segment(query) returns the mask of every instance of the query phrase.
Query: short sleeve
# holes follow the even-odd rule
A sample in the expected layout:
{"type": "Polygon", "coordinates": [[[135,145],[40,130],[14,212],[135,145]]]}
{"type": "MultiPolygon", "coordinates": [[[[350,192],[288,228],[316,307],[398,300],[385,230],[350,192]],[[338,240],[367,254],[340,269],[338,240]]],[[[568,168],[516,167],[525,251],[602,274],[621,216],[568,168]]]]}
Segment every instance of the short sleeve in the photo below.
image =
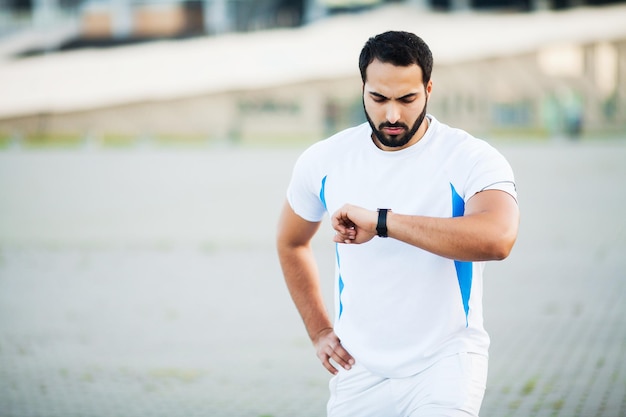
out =
{"type": "Polygon", "coordinates": [[[316,156],[316,147],[314,146],[306,150],[298,159],[295,164],[287,191],[287,200],[291,207],[297,215],[310,222],[317,222],[321,221],[326,211],[323,197],[325,177],[316,156]]]}
{"type": "Polygon", "coordinates": [[[502,154],[493,147],[485,142],[481,142],[483,146],[479,147],[475,152],[472,159],[473,164],[466,185],[465,199],[467,200],[476,193],[487,190],[499,190],[509,193],[517,202],[517,193],[513,171],[509,163],[502,154]]]}

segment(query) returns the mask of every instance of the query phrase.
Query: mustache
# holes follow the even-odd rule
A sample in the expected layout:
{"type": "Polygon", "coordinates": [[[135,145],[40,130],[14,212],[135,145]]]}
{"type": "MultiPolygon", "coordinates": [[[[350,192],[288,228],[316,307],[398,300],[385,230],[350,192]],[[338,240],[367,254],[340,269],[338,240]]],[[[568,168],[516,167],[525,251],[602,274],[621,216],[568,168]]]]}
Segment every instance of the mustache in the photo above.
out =
{"type": "Polygon", "coordinates": [[[384,122],[379,125],[379,129],[388,128],[403,128],[408,130],[408,126],[406,124],[402,123],[396,123],[384,122]]]}

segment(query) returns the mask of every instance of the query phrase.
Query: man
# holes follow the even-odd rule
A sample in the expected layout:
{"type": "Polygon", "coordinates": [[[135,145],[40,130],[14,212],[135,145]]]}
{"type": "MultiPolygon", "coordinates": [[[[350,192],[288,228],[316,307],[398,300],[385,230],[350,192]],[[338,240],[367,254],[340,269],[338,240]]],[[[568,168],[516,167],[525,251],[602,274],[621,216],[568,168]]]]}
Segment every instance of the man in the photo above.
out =
{"type": "Polygon", "coordinates": [[[494,148],[462,131],[445,126],[425,111],[432,90],[431,73],[433,62],[430,50],[421,38],[407,32],[387,32],[367,40],[358,60],[363,82],[363,103],[368,122],[337,134],[308,148],[296,163],[278,229],[277,248],[286,283],[323,366],[335,375],[330,382],[329,417],[436,417],[477,416],[485,390],[489,338],[482,325],[482,273],[484,261],[504,259],[509,254],[517,235],[519,217],[513,173],[508,163],[494,148]],[[335,315],[331,322],[320,293],[318,274],[310,243],[327,211],[336,234],[336,268],[335,315]]]}

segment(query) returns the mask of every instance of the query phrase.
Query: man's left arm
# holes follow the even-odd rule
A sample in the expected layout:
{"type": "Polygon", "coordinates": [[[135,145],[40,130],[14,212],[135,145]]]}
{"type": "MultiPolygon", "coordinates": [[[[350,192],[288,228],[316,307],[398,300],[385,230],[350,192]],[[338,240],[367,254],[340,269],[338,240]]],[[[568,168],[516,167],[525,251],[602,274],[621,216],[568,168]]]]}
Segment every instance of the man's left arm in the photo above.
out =
{"type": "MultiPolygon", "coordinates": [[[[448,258],[463,261],[476,261],[499,260],[506,258],[509,254],[517,237],[519,222],[519,209],[516,200],[509,193],[499,190],[487,190],[475,194],[466,202],[464,215],[459,217],[443,218],[400,214],[389,211],[387,215],[387,237],[396,239],[430,252],[448,258]]],[[[334,213],[331,220],[336,233],[334,242],[349,244],[363,243],[375,237],[378,218],[378,212],[347,204],[334,213]]]]}

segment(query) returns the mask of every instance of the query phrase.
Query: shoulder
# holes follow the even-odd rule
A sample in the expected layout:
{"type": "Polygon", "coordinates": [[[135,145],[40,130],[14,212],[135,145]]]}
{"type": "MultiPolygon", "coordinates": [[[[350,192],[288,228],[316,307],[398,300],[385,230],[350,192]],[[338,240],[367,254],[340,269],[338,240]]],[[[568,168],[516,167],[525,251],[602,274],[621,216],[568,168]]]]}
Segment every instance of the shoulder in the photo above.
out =
{"type": "Polygon", "coordinates": [[[318,163],[322,160],[332,159],[334,157],[346,157],[342,152],[358,147],[361,143],[366,142],[371,134],[371,129],[368,123],[364,123],[357,126],[351,127],[341,131],[325,139],[319,141],[309,146],[301,155],[299,160],[314,160],[318,163]]]}
{"type": "Polygon", "coordinates": [[[364,138],[368,140],[371,134],[371,129],[368,123],[362,123],[362,124],[345,129],[311,146],[311,147],[328,148],[332,148],[346,146],[355,146],[364,138]]]}
{"type": "Polygon", "coordinates": [[[498,189],[506,192],[517,198],[514,175],[512,168],[504,156],[493,146],[483,139],[479,139],[460,129],[452,128],[443,124],[439,124],[437,132],[439,134],[436,140],[437,155],[441,158],[444,169],[456,191],[465,199],[469,198],[479,192],[488,189],[498,189]]]}
{"type": "Polygon", "coordinates": [[[433,117],[430,121],[435,129],[435,133],[437,144],[450,147],[481,147],[487,143],[483,140],[475,137],[463,129],[452,127],[439,121],[433,117]]]}
{"type": "Polygon", "coordinates": [[[432,122],[435,129],[435,147],[438,148],[454,159],[460,158],[471,161],[494,158],[504,158],[498,150],[484,139],[477,138],[463,129],[451,127],[432,118],[432,122]]]}

